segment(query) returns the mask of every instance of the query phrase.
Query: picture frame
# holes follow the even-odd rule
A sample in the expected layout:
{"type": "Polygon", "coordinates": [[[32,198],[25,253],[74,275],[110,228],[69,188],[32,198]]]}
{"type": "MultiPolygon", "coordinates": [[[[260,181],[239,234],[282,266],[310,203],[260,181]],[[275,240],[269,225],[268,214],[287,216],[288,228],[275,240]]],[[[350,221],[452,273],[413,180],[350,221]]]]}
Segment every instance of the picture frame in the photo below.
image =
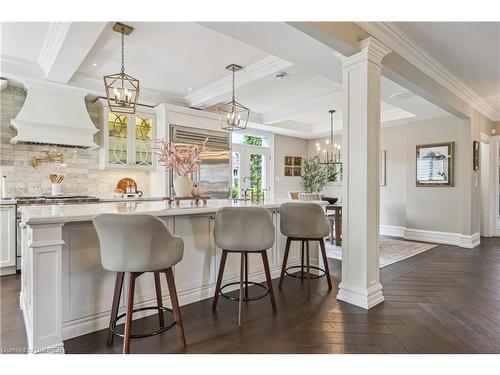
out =
{"type": "Polygon", "coordinates": [[[386,150],[381,150],[380,153],[380,161],[379,178],[380,186],[386,186],[386,150]]]}
{"type": "Polygon", "coordinates": [[[284,176],[287,177],[292,177],[293,175],[293,167],[286,167],[288,166],[284,167],[284,176]]]}
{"type": "Polygon", "coordinates": [[[293,156],[285,156],[284,159],[284,163],[285,167],[291,167],[293,166],[294,158],[293,156]]]}
{"type": "Polygon", "coordinates": [[[293,161],[293,165],[296,166],[300,166],[301,168],[302,164],[302,157],[298,156],[294,156],[293,161]]]}
{"type": "Polygon", "coordinates": [[[416,163],[415,167],[416,185],[418,187],[454,187],[454,154],[455,142],[444,142],[441,143],[416,145],[416,163]]]}
{"type": "Polygon", "coordinates": [[[480,143],[477,141],[473,141],[473,169],[474,171],[478,171],[480,168],[480,143]]]}
{"type": "Polygon", "coordinates": [[[301,169],[303,168],[299,167],[294,167],[293,170],[293,176],[301,176],[301,169]]]}

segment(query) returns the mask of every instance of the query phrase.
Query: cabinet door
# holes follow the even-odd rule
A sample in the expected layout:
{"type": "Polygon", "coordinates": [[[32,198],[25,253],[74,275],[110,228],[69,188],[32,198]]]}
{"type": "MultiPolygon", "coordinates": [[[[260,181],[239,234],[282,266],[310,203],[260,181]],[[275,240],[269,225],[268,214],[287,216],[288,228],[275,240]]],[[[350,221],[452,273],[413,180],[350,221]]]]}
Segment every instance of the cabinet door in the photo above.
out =
{"type": "Polygon", "coordinates": [[[128,128],[130,119],[128,114],[116,114],[112,112],[108,112],[108,125],[107,130],[108,142],[106,153],[107,151],[107,163],[109,167],[128,167],[130,157],[129,148],[130,144],[129,139],[128,128]]]}
{"type": "Polygon", "coordinates": [[[15,206],[1,206],[0,209],[0,267],[10,267],[16,265],[16,238],[15,240],[16,211],[15,206]]]}
{"type": "Polygon", "coordinates": [[[132,164],[135,168],[146,169],[154,168],[155,164],[154,150],[155,128],[155,120],[153,115],[147,114],[139,113],[135,115],[134,123],[133,144],[132,164]]]}

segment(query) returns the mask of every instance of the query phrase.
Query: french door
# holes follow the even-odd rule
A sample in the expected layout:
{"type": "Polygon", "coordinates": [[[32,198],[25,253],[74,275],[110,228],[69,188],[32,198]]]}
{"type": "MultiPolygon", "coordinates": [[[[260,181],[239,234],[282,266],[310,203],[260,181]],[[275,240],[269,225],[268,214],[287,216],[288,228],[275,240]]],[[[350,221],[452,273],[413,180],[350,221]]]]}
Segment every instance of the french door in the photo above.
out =
{"type": "Polygon", "coordinates": [[[252,194],[256,198],[264,196],[265,198],[270,197],[270,154],[268,148],[247,145],[233,144],[232,151],[232,189],[231,194],[233,199],[243,198],[245,189],[247,192],[247,197],[251,198],[252,194]]]}

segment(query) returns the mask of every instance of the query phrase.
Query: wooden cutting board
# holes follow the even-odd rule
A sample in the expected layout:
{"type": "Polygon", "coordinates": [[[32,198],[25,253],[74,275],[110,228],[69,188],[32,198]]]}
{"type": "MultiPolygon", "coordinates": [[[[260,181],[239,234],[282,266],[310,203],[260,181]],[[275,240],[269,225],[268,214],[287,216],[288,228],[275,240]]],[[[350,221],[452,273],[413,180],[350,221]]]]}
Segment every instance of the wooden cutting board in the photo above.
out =
{"type": "Polygon", "coordinates": [[[129,178],[124,178],[120,180],[119,181],[117,184],[117,188],[122,190],[124,194],[126,192],[126,188],[128,184],[135,188],[134,191],[138,191],[136,182],[133,179],[129,178]]]}

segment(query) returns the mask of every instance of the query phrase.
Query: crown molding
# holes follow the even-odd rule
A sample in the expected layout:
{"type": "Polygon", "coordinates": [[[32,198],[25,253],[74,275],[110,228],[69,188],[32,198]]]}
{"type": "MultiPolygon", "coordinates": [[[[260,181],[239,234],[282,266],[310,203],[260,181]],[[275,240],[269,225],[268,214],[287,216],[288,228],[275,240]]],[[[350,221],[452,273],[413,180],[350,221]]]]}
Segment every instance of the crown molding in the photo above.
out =
{"type": "MultiPolygon", "coordinates": [[[[294,65],[292,63],[271,55],[248,66],[236,73],[237,77],[235,84],[235,87],[241,87],[294,65]]],[[[227,76],[189,94],[185,96],[185,101],[192,107],[206,107],[215,104],[213,100],[232,91],[232,75],[227,75],[227,76]]]]}
{"type": "Polygon", "coordinates": [[[359,26],[369,33],[384,44],[394,52],[425,73],[445,88],[476,110],[481,113],[492,121],[496,121],[500,119],[500,113],[498,112],[463,82],[428,53],[405,33],[394,24],[390,22],[354,22],[359,26]]]}
{"type": "Polygon", "coordinates": [[[38,60],[39,67],[43,70],[47,77],[55,61],[63,43],[65,39],[71,24],[70,22],[51,22],[50,24],[43,43],[38,60]]]}

